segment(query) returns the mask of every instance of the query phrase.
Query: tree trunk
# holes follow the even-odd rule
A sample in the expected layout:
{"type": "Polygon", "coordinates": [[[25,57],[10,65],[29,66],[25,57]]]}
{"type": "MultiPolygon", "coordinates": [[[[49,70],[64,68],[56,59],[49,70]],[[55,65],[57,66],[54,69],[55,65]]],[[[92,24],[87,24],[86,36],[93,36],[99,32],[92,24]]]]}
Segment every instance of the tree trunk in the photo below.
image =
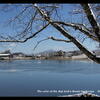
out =
{"type": "Polygon", "coordinates": [[[81,6],[82,6],[87,17],[96,35],[100,43],[100,26],[98,22],[97,23],[96,18],[89,4],[81,4],[81,6]]]}
{"type": "Polygon", "coordinates": [[[55,28],[64,36],[66,37],[76,45],[87,57],[94,61],[98,63],[100,63],[100,58],[99,57],[95,57],[97,56],[95,55],[81,44],[79,41],[72,36],[62,27],[58,24],[56,23],[52,23],[55,22],[51,19],[49,18],[51,17],[47,16],[46,12],[42,10],[37,6],[35,6],[39,12],[42,17],[47,21],[55,28]]]}
{"type": "Polygon", "coordinates": [[[66,37],[76,45],[87,57],[94,61],[98,63],[100,63],[100,58],[96,57],[96,55],[95,55],[81,44],[79,41],[72,36],[60,26],[57,24],[53,24],[55,23],[51,24],[59,31],[62,32],[60,33],[66,37]]]}

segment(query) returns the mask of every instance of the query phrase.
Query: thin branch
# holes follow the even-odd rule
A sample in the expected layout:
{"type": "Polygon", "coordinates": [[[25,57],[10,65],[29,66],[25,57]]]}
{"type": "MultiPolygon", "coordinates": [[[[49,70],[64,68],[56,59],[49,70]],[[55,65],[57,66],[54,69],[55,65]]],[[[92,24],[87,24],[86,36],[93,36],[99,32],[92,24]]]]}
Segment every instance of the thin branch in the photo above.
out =
{"type": "Polygon", "coordinates": [[[68,40],[60,39],[59,39],[52,37],[48,37],[48,39],[51,39],[57,41],[69,43],[73,41],[68,40]]]}
{"type": "Polygon", "coordinates": [[[23,43],[23,41],[19,40],[0,40],[0,42],[6,42],[4,43],[9,42],[18,42],[23,43]]]}
{"type": "Polygon", "coordinates": [[[69,43],[72,42],[70,40],[58,39],[51,36],[52,37],[49,37],[45,39],[38,41],[36,45],[33,50],[35,50],[40,43],[46,40],[50,40],[49,39],[56,41],[69,43]]]}
{"type": "Polygon", "coordinates": [[[41,28],[41,29],[34,33],[30,36],[23,40],[15,40],[17,39],[9,40],[0,40],[0,42],[18,42],[23,43],[30,39],[34,37],[39,33],[45,29],[49,24],[48,22],[48,24],[41,28]]]}
{"type": "Polygon", "coordinates": [[[36,45],[33,50],[34,51],[40,43],[46,40],[48,40],[48,38],[38,41],[36,45]]]}
{"type": "Polygon", "coordinates": [[[99,41],[96,36],[92,35],[95,34],[89,30],[84,24],[71,23],[67,23],[59,21],[55,21],[52,23],[56,23],[61,24],[71,27],[72,27],[76,30],[78,30],[85,34],[86,35],[90,38],[91,38],[96,41],[99,41]],[[91,35],[91,33],[92,33],[92,34],[91,35]]]}
{"type": "Polygon", "coordinates": [[[58,8],[60,6],[54,5],[46,5],[48,6],[39,7],[43,9],[44,8],[58,8]]]}
{"type": "Polygon", "coordinates": [[[38,31],[36,32],[32,35],[25,39],[23,42],[25,42],[30,39],[34,37],[39,33],[45,29],[50,23],[49,23],[43,27],[38,31]]]}
{"type": "Polygon", "coordinates": [[[97,37],[100,43],[100,27],[99,29],[100,25],[99,24],[96,20],[96,18],[94,14],[90,5],[91,4],[81,4],[81,6],[82,6],[87,17],[95,33],[95,34],[97,37]]]}
{"type": "Polygon", "coordinates": [[[71,35],[70,34],[70,33],[63,29],[65,28],[61,27],[58,23],[53,23],[53,20],[48,17],[45,11],[41,10],[37,5],[34,5],[35,9],[36,7],[38,11],[43,18],[47,21],[55,28],[64,36],[66,37],[76,45],[86,56],[89,56],[87,57],[94,61],[98,63],[100,63],[100,58],[98,57],[94,54],[92,54],[94,53],[90,51],[85,47],[75,38],[71,35]]]}
{"type": "Polygon", "coordinates": [[[35,19],[37,12],[37,10],[29,21],[26,27],[21,33],[17,35],[17,37],[21,35],[22,37],[20,38],[24,38],[24,37],[27,33],[27,32],[31,27],[32,29],[32,24],[34,19],[35,19]]]}
{"type": "Polygon", "coordinates": [[[13,18],[14,19],[9,20],[8,24],[12,22],[13,21],[14,21],[20,17],[30,6],[31,8],[30,4],[29,6],[27,6],[17,15],[13,18]]]}

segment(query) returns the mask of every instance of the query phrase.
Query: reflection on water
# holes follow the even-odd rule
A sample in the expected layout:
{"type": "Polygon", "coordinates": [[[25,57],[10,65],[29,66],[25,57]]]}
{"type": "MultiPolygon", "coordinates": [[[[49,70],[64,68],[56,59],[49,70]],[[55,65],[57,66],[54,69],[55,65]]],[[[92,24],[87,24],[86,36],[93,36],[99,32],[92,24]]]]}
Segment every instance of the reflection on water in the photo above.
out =
{"type": "Polygon", "coordinates": [[[50,72],[63,73],[74,73],[89,74],[95,74],[100,73],[100,65],[92,62],[84,61],[71,61],[55,60],[25,60],[27,61],[21,60],[15,60],[17,61],[12,61],[8,62],[10,61],[4,62],[6,61],[0,62],[0,73],[1,71],[8,72],[3,70],[8,70],[10,72],[11,69],[11,72],[22,71],[46,71],[50,72]]]}
{"type": "Polygon", "coordinates": [[[96,91],[93,93],[100,95],[100,92],[96,92],[100,90],[100,65],[92,62],[84,61],[74,61],[56,60],[16,60],[12,61],[0,61],[0,96],[59,96],[69,94],[73,94],[71,93],[37,93],[37,90],[40,91],[48,90],[47,91],[53,90],[57,91],[58,90],[80,90],[92,90],[96,91]]]}

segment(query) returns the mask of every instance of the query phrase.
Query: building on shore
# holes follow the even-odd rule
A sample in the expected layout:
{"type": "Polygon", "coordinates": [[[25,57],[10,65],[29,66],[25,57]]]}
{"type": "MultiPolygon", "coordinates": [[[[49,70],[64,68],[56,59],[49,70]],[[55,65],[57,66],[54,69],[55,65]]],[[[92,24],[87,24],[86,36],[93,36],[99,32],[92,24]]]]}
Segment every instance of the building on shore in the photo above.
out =
{"type": "Polygon", "coordinates": [[[20,52],[16,53],[11,53],[7,51],[5,52],[0,53],[0,60],[10,60],[17,59],[15,60],[20,59],[33,59],[34,58],[33,55],[25,55],[25,54],[20,52]]]}
{"type": "Polygon", "coordinates": [[[4,60],[12,58],[12,56],[10,50],[6,50],[6,51],[0,53],[0,60],[4,60]]]}
{"type": "Polygon", "coordinates": [[[11,57],[11,55],[9,54],[0,54],[0,60],[10,59],[11,57]]]}

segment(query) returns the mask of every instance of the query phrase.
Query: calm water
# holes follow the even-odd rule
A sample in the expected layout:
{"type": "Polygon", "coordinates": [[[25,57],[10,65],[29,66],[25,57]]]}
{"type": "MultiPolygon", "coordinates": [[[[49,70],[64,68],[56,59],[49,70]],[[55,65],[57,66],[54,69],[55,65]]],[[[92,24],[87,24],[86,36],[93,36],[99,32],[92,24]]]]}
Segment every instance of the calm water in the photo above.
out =
{"type": "Polygon", "coordinates": [[[81,91],[87,91],[91,92],[92,90],[92,93],[100,95],[100,65],[92,62],[82,61],[69,61],[51,60],[17,60],[13,61],[0,61],[0,96],[58,96],[72,94],[76,94],[80,92],[81,91]]]}

